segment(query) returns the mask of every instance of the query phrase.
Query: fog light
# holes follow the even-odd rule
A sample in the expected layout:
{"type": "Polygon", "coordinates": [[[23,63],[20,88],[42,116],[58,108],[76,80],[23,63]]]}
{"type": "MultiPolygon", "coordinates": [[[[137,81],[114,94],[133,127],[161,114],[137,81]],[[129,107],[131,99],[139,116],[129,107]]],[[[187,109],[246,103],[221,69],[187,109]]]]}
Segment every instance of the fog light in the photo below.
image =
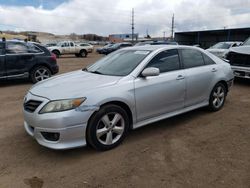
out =
{"type": "Polygon", "coordinates": [[[60,137],[60,133],[46,132],[41,132],[42,136],[47,140],[52,141],[58,141],[60,137]]]}

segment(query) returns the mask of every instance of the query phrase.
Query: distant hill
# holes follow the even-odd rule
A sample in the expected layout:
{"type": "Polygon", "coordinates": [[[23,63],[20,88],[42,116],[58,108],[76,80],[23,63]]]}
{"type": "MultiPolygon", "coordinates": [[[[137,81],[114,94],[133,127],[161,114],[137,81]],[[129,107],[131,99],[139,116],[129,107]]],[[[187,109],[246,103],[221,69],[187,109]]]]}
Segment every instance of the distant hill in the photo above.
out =
{"type": "Polygon", "coordinates": [[[4,37],[8,40],[13,39],[18,39],[23,40],[26,38],[31,40],[34,41],[34,40],[39,42],[44,43],[58,42],[64,40],[83,41],[87,40],[90,41],[105,41],[109,39],[107,37],[99,36],[95,34],[83,34],[81,35],[73,33],[68,35],[56,35],[51,33],[43,32],[25,31],[20,32],[10,31],[0,31],[0,36],[1,38],[4,37]]]}

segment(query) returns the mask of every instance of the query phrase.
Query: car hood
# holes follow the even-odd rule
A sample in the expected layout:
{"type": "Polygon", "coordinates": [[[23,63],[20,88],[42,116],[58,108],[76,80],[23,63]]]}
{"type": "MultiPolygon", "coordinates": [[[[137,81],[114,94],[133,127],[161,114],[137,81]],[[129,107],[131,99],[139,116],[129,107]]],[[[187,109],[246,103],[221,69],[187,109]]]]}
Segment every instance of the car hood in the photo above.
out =
{"type": "Polygon", "coordinates": [[[50,99],[51,100],[64,99],[81,97],[85,97],[84,94],[98,88],[105,87],[116,84],[121,78],[122,77],[102,75],[91,73],[84,71],[78,70],[80,71],[73,71],[75,72],[68,73],[53,77],[44,81],[40,82],[35,85],[30,89],[30,93],[39,96],[50,99]]]}
{"type": "Polygon", "coordinates": [[[230,49],[230,52],[233,52],[243,54],[250,55],[250,46],[241,46],[237,47],[234,47],[230,49]]]}

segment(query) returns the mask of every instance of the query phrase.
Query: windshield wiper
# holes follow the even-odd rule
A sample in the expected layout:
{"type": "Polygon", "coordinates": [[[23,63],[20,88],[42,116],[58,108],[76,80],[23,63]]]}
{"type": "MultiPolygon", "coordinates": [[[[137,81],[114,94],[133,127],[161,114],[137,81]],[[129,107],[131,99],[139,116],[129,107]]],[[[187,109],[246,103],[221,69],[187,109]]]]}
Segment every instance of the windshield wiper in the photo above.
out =
{"type": "Polygon", "coordinates": [[[81,70],[83,71],[87,71],[88,73],[88,69],[86,67],[81,70]]]}
{"type": "Polygon", "coordinates": [[[89,71],[89,72],[102,75],[103,73],[100,72],[96,70],[97,71],[89,71]]]}

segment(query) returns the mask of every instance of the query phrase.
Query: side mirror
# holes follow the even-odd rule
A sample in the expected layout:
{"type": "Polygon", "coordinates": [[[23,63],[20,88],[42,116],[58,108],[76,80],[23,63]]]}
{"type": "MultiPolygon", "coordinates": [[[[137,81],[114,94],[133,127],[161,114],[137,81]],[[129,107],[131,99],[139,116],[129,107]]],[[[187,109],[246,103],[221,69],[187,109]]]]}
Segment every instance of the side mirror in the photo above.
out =
{"type": "Polygon", "coordinates": [[[160,72],[159,68],[151,67],[147,67],[149,68],[144,69],[141,74],[143,77],[156,76],[157,76],[161,73],[160,72]]]}

